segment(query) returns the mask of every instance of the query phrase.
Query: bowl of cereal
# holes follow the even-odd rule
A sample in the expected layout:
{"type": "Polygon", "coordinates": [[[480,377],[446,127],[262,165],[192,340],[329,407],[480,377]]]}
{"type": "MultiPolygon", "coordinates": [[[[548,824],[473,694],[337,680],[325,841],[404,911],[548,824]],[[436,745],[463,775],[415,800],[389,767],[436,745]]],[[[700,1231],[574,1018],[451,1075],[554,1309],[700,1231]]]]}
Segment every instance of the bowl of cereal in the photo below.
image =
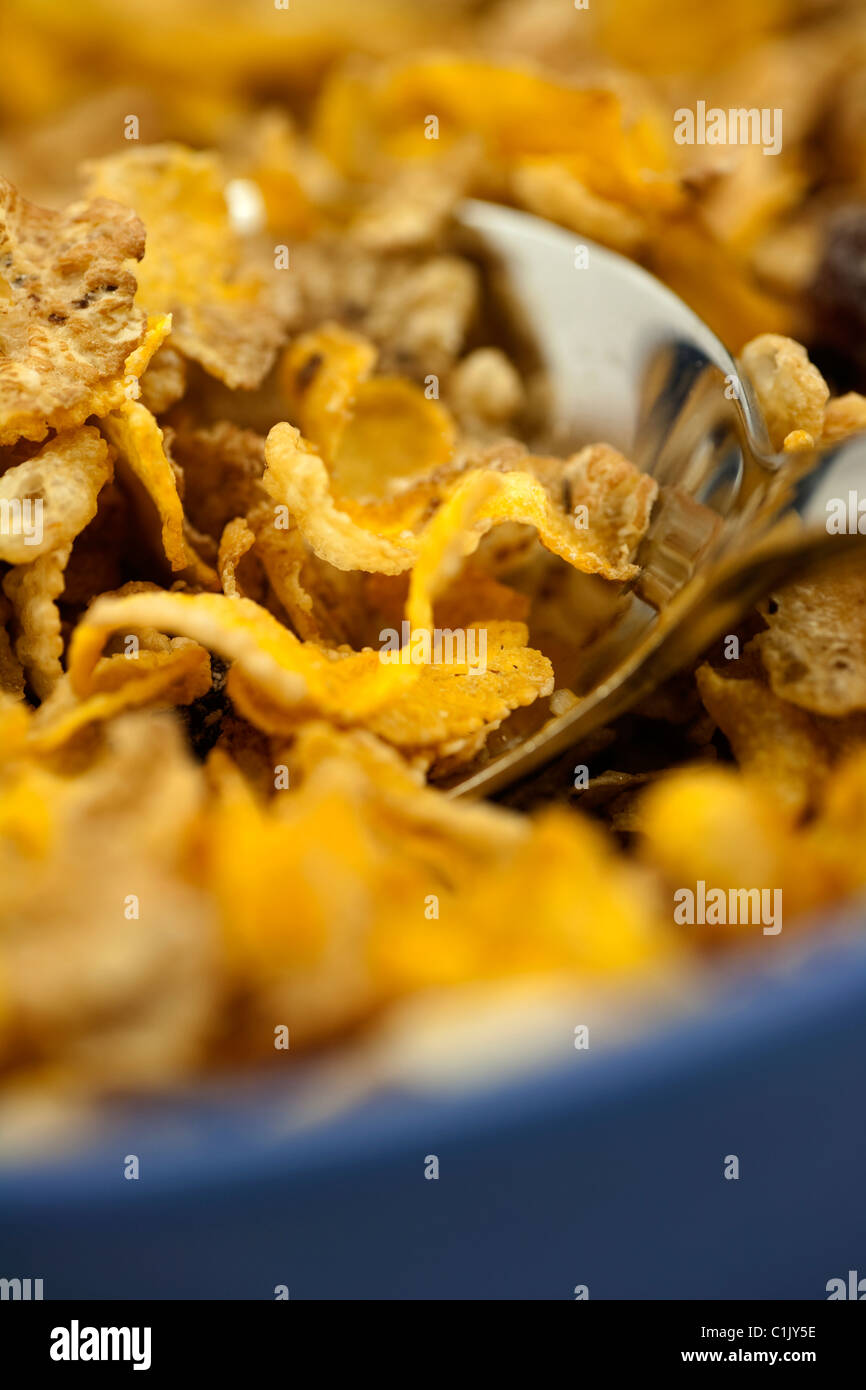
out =
{"type": "MultiPolygon", "coordinates": [[[[549,1297],[815,1297],[856,1253],[856,1172],[865,1155],[851,1115],[863,1042],[866,791],[866,566],[861,549],[831,541],[861,533],[857,477],[827,513],[820,565],[782,572],[653,685],[493,800],[453,793],[575,708],[605,679],[605,642],[632,632],[637,602],[661,620],[670,601],[644,558],[666,483],[648,472],[626,399],[579,439],[554,416],[544,323],[526,329],[495,268],[466,237],[466,207],[501,206],[557,224],[576,278],[612,252],[658,277],[726,346],[718,403],[745,392],[786,487],[866,428],[859,113],[866,37],[857,6],[782,6],[774,24],[745,11],[722,70],[709,21],[686,21],[688,6],[619,1],[594,18],[553,4],[475,6],[450,0],[451,47],[416,7],[372,0],[365,21],[334,0],[310,14],[231,6],[216,24],[204,4],[129,6],[116,23],[92,0],[71,29],[52,7],[11,2],[0,29],[21,70],[46,76],[0,94],[0,1120],[0,1194],[10,1258],[61,1297],[549,1297]],[[105,74],[95,95],[77,71],[105,74]],[[731,92],[751,93],[741,122],[731,92]]],[[[698,476],[711,433],[692,436],[655,416],[657,438],[675,439],[683,477],[698,476]]],[[[588,402],[604,365],[589,317],[575,371],[588,402]]],[[[627,295],[606,326],[606,346],[632,325],[627,295]]],[[[689,364],[667,363],[674,396],[689,364]]]]}

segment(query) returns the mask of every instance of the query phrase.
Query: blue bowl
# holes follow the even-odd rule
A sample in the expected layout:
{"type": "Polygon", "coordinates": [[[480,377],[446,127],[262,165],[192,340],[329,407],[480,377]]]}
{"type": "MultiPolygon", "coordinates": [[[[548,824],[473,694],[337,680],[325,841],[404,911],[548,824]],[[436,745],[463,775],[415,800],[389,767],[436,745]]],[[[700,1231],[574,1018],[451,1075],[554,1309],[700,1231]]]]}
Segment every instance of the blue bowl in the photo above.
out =
{"type": "Polygon", "coordinates": [[[866,939],[842,925],[794,956],[784,971],[736,971],[699,1017],[670,1023],[632,1042],[509,1082],[458,1095],[381,1094],[322,1124],[288,1133],[275,1119],[285,1111],[285,1090],[272,1078],[248,1078],[231,1093],[200,1088],[181,1101],[141,1106],[115,1123],[76,1158],[0,1170],[0,1275],[43,1279],[45,1298],[273,1299],[280,1285],[295,1299],[572,1299],[581,1284],[593,1299],[824,1299],[828,1280],[866,1269],[864,1070],[866,1066],[866,939]],[[124,1158],[139,1156],[140,1178],[123,1180],[124,1158]],[[439,1157],[439,1180],[425,1180],[425,1159],[439,1157]],[[728,1155],[739,1157],[739,1178],[723,1176],[728,1155]]]}

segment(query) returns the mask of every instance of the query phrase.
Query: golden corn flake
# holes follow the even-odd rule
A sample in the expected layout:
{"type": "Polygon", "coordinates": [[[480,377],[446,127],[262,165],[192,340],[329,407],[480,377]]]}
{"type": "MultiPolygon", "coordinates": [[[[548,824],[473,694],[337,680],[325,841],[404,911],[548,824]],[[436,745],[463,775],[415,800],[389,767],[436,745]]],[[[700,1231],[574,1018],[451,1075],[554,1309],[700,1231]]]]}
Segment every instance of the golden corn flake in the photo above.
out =
{"type": "Polygon", "coordinates": [[[217,790],[209,859],[233,967],[300,1020],[301,1039],[305,1042],[408,990],[521,973],[569,972],[592,978],[652,969],[671,961],[671,935],[659,926],[643,873],[623,870],[601,832],[562,811],[551,812],[534,824],[499,808],[450,803],[425,788],[368,734],[340,735],[317,724],[302,732],[292,756],[293,779],[301,771],[301,788],[262,806],[225,757],[213,756],[210,766],[217,790]],[[433,933],[422,911],[416,924],[406,905],[428,903],[433,892],[441,910],[433,933]],[[297,909],[288,917],[280,908],[281,885],[289,876],[297,909]],[[329,836],[346,848],[337,861],[325,850],[329,836]],[[526,932],[525,903],[533,901],[533,932],[526,932]],[[244,866],[253,856],[259,869],[252,885],[244,866]]]}
{"type": "Polygon", "coordinates": [[[820,854],[827,865],[825,872],[827,897],[841,898],[846,894],[863,890],[866,885],[866,867],[862,851],[863,838],[866,831],[866,750],[861,739],[860,746],[841,760],[834,770],[834,775],[825,785],[819,813],[807,828],[809,848],[820,854]]]}
{"type": "Polygon", "coordinates": [[[697,672],[698,689],[705,706],[724,733],[741,768],[763,784],[789,810],[799,812],[810,804],[816,787],[828,772],[829,756],[827,745],[814,721],[807,713],[779,697],[760,680],[729,678],[705,664],[697,672]]]}
{"type": "Polygon", "coordinates": [[[822,444],[832,444],[852,434],[866,430],[866,397],[856,392],[850,392],[844,395],[830,399],[826,405],[821,440],[822,444]]]}
{"type": "Polygon", "coordinates": [[[411,762],[386,743],[365,729],[341,730],[313,720],[302,727],[288,750],[276,749],[291,768],[294,787],[312,777],[321,778],[333,763],[345,781],[348,770],[354,770],[354,784],[366,817],[391,844],[395,853],[411,853],[447,880],[476,869],[479,857],[506,856],[529,834],[528,822],[492,803],[451,800],[426,785],[423,767],[411,762]]]}
{"type": "Polygon", "coordinates": [[[485,735],[498,727],[511,711],[552,693],[554,686],[553,666],[545,656],[527,646],[528,631],[524,623],[492,622],[441,635],[442,642],[465,659],[421,666],[419,680],[397,698],[365,718],[365,726],[397,747],[428,750],[437,754],[451,752],[450,746],[484,729],[485,735]]]}
{"type": "Polygon", "coordinates": [[[183,397],[186,387],[187,372],[185,359],[176,347],[167,341],[155,354],[140,382],[142,404],[155,415],[163,414],[183,397]]]}
{"type": "Polygon", "coordinates": [[[250,515],[249,522],[256,535],[254,557],[261,565],[272,593],[284,610],[292,627],[303,639],[315,641],[324,646],[361,648],[376,644],[381,627],[398,625],[402,617],[402,603],[392,622],[378,621],[380,615],[367,598],[364,573],[338,570],[316,556],[295,526],[288,530],[274,525],[274,509],[267,504],[250,515]]]}
{"type": "Polygon", "coordinates": [[[242,429],[227,420],[197,430],[181,427],[171,433],[171,457],[182,472],[184,481],[183,500],[186,515],[195,528],[218,542],[226,525],[236,517],[247,515],[267,497],[260,482],[265,466],[264,439],[252,430],[242,429]]]}
{"type": "Polygon", "coordinates": [[[266,503],[249,515],[248,520],[256,535],[255,558],[261,563],[274,595],[279,601],[298,635],[327,646],[348,646],[357,648],[377,643],[380,629],[401,624],[408,589],[405,577],[383,578],[383,584],[390,585],[384,607],[382,590],[373,593],[369,586],[375,577],[362,572],[339,570],[317,557],[294,525],[287,530],[275,524],[275,509],[266,503]]]}
{"type": "MultiPolygon", "coordinates": [[[[569,517],[553,506],[545,489],[531,474],[514,471],[501,475],[501,487],[480,507],[474,527],[478,539],[498,524],[512,522],[535,527],[542,545],[574,568],[586,574],[598,574],[607,579],[622,582],[633,578],[638,572],[638,567],[627,559],[637,534],[630,525],[624,537],[620,529],[612,531],[602,498],[602,489],[593,490],[593,508],[569,517]]],[[[648,478],[646,488],[639,489],[645,499],[655,495],[655,484],[648,478]]],[[[455,489],[469,485],[468,479],[455,483],[455,489]]],[[[635,480],[639,475],[633,470],[635,480]]]]}
{"type": "MultiPolygon", "coordinates": [[[[390,668],[416,672],[392,686],[376,708],[354,714],[346,702],[342,712],[332,711],[331,717],[341,723],[361,722],[381,738],[428,763],[461,753],[466,759],[481,748],[489,735],[513,711],[553,691],[553,668],[545,656],[527,647],[528,630],[522,622],[492,621],[445,628],[433,634],[408,621],[392,631],[391,647],[376,655],[390,668]]],[[[278,706],[259,689],[243,668],[234,667],[229,676],[227,690],[237,706],[254,725],[276,735],[294,728],[295,717],[278,706]]],[[[357,662],[358,655],[344,649],[329,652],[332,661],[357,662]]],[[[428,592],[436,592],[439,577],[434,570],[427,575],[428,592]]],[[[415,609],[429,608],[426,589],[415,600],[415,609]]]]}
{"type": "MultiPolygon", "coordinates": [[[[718,34],[710,12],[694,8],[687,0],[667,0],[662,7],[654,0],[609,0],[599,20],[605,50],[627,65],[651,73],[686,71],[698,74],[715,69],[719,61],[718,34]]],[[[729,36],[733,51],[739,52],[753,45],[763,59],[766,53],[760,46],[762,40],[775,37],[789,8],[788,0],[769,0],[759,8],[747,0],[731,0],[728,10],[729,36]]]]}
{"type": "Polygon", "coordinates": [[[866,564],[859,553],[831,559],[800,580],[796,580],[774,593],[764,608],[768,629],[755,640],[775,694],[809,711],[836,718],[866,709],[866,564]]]}
{"type": "Polygon", "coordinates": [[[13,564],[26,564],[69,543],[96,514],[98,493],[112,475],[112,467],[106,443],[95,428],[87,426],[57,435],[28,460],[8,469],[0,479],[0,559],[13,564]]]}
{"type": "Polygon", "coordinates": [[[359,387],[371,374],[378,356],[376,348],[366,339],[335,324],[329,324],[311,333],[301,335],[287,348],[280,364],[279,376],[291,415],[298,419],[303,433],[312,440],[327,460],[334,460],[340,438],[348,423],[359,387]]]}
{"type": "Polygon", "coordinates": [[[230,597],[242,596],[238,586],[237,571],[241,560],[249,553],[256,541],[256,537],[244,518],[236,518],[224,528],[220,542],[218,562],[219,574],[224,594],[230,597]]]}
{"type": "Polygon", "coordinates": [[[207,587],[216,587],[216,573],[201,560],[187,538],[183,508],[178,493],[177,482],[163,444],[163,432],[149,410],[140,402],[129,401],[102,421],[102,429],[116,450],[121,465],[125,465],[142,485],[157,511],[165,557],[174,572],[188,572],[192,579],[207,587]]]}
{"type": "MultiPolygon", "coordinates": [[[[364,569],[385,574],[400,574],[415,563],[422,539],[411,528],[418,520],[418,499],[412,491],[394,501],[388,526],[383,526],[383,510],[334,499],[326,466],[292,425],[277,424],[267,438],[264,486],[277,503],[286,507],[315,553],[339,569],[364,569]]],[[[492,473],[494,481],[489,495],[474,511],[472,523],[463,533],[463,556],[472,555],[484,535],[497,525],[514,522],[535,527],[542,545],[578,570],[621,581],[634,577],[638,568],[623,558],[627,547],[617,533],[613,554],[605,553],[605,517],[603,508],[597,507],[603,530],[596,536],[592,516],[582,512],[575,520],[555,508],[543,486],[531,474],[516,472],[492,473]]],[[[452,499],[475,487],[475,471],[454,479],[445,495],[452,499]]],[[[644,496],[654,495],[654,484],[649,479],[644,496]]]]}
{"type": "Polygon", "coordinates": [[[813,449],[816,443],[814,436],[805,430],[795,429],[785,436],[782,445],[782,452],[787,454],[813,449]]]}
{"type": "Polygon", "coordinates": [[[524,67],[509,67],[455,55],[436,55],[393,65],[363,82],[355,73],[337,74],[324,90],[317,112],[317,142],[330,159],[346,173],[367,179],[376,157],[399,158],[446,156],[468,135],[482,140],[492,173],[537,158],[558,157],[595,195],[648,210],[677,208],[684,199],[677,180],[670,172],[662,124],[649,112],[637,120],[627,119],[620,97],[614,91],[559,83],[524,67]],[[422,108],[439,116],[439,140],[426,139],[424,120],[417,117],[422,108]]]}
{"type": "MultiPolygon", "coordinates": [[[[434,621],[439,628],[465,628],[474,622],[489,620],[528,622],[532,604],[529,596],[495,579],[480,561],[470,560],[461,565],[449,583],[447,568],[432,586],[434,621]]],[[[378,622],[379,627],[399,627],[402,620],[409,615],[410,576],[360,575],[363,604],[368,615],[378,622]]],[[[413,627],[424,627],[415,617],[411,619],[413,627]]],[[[414,570],[421,568],[424,559],[420,556],[414,570]]]]}
{"type": "Polygon", "coordinates": [[[268,306],[265,283],[260,272],[254,269],[241,237],[231,227],[225,195],[225,180],[218,158],[169,144],[135,149],[91,163],[89,190],[92,195],[103,195],[135,209],[147,228],[147,248],[138,273],[138,302],[149,310],[173,315],[173,345],[231,388],[253,389],[260,383],[270,367],[284,332],[278,314],[268,306]]]}
{"type": "Polygon", "coordinates": [[[363,201],[361,208],[349,225],[352,242],[362,248],[391,254],[435,246],[446,228],[447,220],[459,198],[466,190],[481,161],[481,151],[478,142],[470,138],[450,152],[448,158],[431,163],[408,163],[396,168],[391,179],[373,190],[363,201]]]}
{"type": "Polygon", "coordinates": [[[821,436],[829,390],[820,372],[809,360],[806,349],[792,339],[768,332],[748,342],[742,350],[741,366],[753,386],[766,422],[773,449],[781,450],[787,437],[794,431],[803,431],[818,440],[821,436]]]}
{"type": "Polygon", "coordinates": [[[300,337],[287,351],[279,371],[292,416],[298,420],[302,434],[318,448],[340,493],[363,501],[386,497],[393,484],[405,486],[410,480],[435,473],[450,461],[455,447],[455,429],[447,411],[418,386],[402,377],[369,378],[379,354],[369,341],[334,324],[300,337]]]}
{"type": "Polygon", "coordinates": [[[358,390],[350,418],[341,436],[330,468],[336,487],[349,496],[363,500],[386,496],[390,486],[424,478],[446,466],[452,458],[455,444],[455,431],[450,416],[436,400],[427,399],[420,387],[402,378],[379,377],[363,383],[358,390]]]}
{"type": "Polygon", "coordinates": [[[502,620],[512,622],[527,621],[532,603],[528,596],[495,579],[480,565],[471,561],[462,568],[450,587],[446,587],[434,603],[434,613],[437,625],[441,627],[466,627],[471,621],[486,620],[502,620]]]}
{"type": "MultiPolygon", "coordinates": [[[[670,772],[651,786],[643,798],[641,820],[642,854],[646,862],[655,866],[671,893],[684,886],[695,888],[698,881],[727,892],[752,889],[781,891],[783,929],[814,912],[821,904],[836,901],[863,883],[862,855],[850,855],[850,840],[839,840],[842,829],[837,813],[863,806],[864,766],[861,750],[839,773],[845,801],[840,803],[833,779],[821,794],[814,819],[800,826],[791,809],[783,810],[773,788],[765,788],[757,778],[742,779],[731,767],[684,768],[670,772]]],[[[711,940],[732,936],[742,938],[743,927],[710,925],[705,928],[689,926],[711,940]]],[[[862,823],[854,819],[855,834],[862,834],[862,823]]]]}
{"type": "Polygon", "coordinates": [[[384,663],[376,651],[343,654],[326,652],[313,644],[303,643],[266,610],[249,599],[221,595],[153,592],[98,598],[73,634],[69,654],[69,671],[73,689],[80,697],[92,692],[95,666],[111,634],[149,626],[192,638],[233,664],[231,677],[236,677],[242,700],[246,689],[266,707],[275,707],[284,717],[306,707],[346,721],[360,720],[418,677],[417,666],[384,663]]]}
{"type": "Polygon", "coordinates": [[[5,497],[0,498],[0,510],[4,504],[17,524],[9,529],[18,533],[4,538],[5,556],[19,561],[3,579],[3,590],[11,602],[19,634],[15,643],[16,654],[37,697],[45,698],[61,678],[63,645],[60,616],[56,603],[64,589],[64,576],[74,538],[96,514],[99,490],[111,477],[112,469],[107,446],[94,427],[84,427],[56,437],[26,463],[8,471],[0,482],[0,489],[12,475],[5,497]],[[19,560],[29,553],[35,558],[19,560]]]}
{"type": "Polygon", "coordinates": [[[216,753],[208,765],[219,794],[207,812],[206,879],[219,908],[226,963],[235,977],[254,986],[263,1017],[290,1017],[293,1048],[324,1039],[336,1030],[359,1022],[386,999],[383,980],[370,958],[369,937],[373,924],[395,898],[416,897],[420,903],[431,886],[429,875],[388,853],[369,828],[357,795],[353,770],[344,763],[313,778],[300,794],[280,795],[269,806],[258,800],[230,760],[216,753]],[[291,884],[293,911],[285,912],[286,884],[291,884]],[[342,846],[337,860],[329,848],[336,841],[342,846]]]}
{"type": "Polygon", "coordinates": [[[271,587],[299,636],[305,640],[322,641],[322,626],[314,611],[314,598],[303,580],[308,563],[309,550],[297,528],[276,530],[271,509],[265,505],[252,514],[248,522],[237,519],[226,526],[221,543],[221,567],[223,550],[229,545],[231,557],[242,546],[246,547],[246,537],[250,536],[271,587]]]}
{"type": "Polygon", "coordinates": [[[233,663],[226,689],[240,711],[255,725],[273,734],[290,730],[295,722],[318,709],[340,723],[362,723],[399,746],[437,750],[497,724],[512,710],[553,691],[553,671],[545,656],[526,648],[527,630],[523,624],[496,623],[448,633],[449,648],[441,664],[432,664],[433,650],[397,648],[386,661],[380,651],[324,651],[310,642],[302,643],[262,608],[247,599],[152,592],[98,600],[73,635],[68,663],[72,688],[80,697],[93,693],[95,664],[111,633],[149,625],[189,636],[233,663]]]}
{"type": "MultiPolygon", "coordinates": [[[[65,1073],[93,1085],[155,1085],[201,1065],[221,990],[213,908],[185,870],[190,836],[203,799],[203,776],[185,750],[173,720],[133,714],[111,722],[96,758],[76,775],[55,775],[39,762],[22,766],[20,803],[50,818],[40,858],[34,848],[28,857],[0,834],[0,912],[4,921],[3,988],[17,1025],[12,1041],[16,1060],[62,1054],[65,1073]],[[140,903],[141,917],[128,917],[119,932],[117,906],[132,891],[140,903]],[[71,900],[86,902],[86,912],[70,912],[71,900]]],[[[0,823],[7,802],[0,792],[0,823]]],[[[9,1055],[6,1037],[2,1039],[4,1063],[9,1055]]]]}
{"type": "Polygon", "coordinates": [[[434,934],[403,912],[401,921],[386,919],[374,933],[372,945],[378,969],[402,991],[433,985],[446,986],[477,978],[565,971],[590,980],[669,965],[673,954],[672,936],[661,927],[645,880],[633,869],[626,871],[600,830],[587,821],[557,807],[544,811],[503,863],[487,863],[487,873],[468,875],[453,894],[445,894],[434,934]],[[527,902],[532,903],[532,930],[527,930],[524,914],[527,902]]]}
{"type": "Polygon", "coordinates": [[[133,303],[137,284],[129,264],[141,258],[144,248],[144,228],[134,213],[102,197],[73,205],[61,213],[38,208],[24,200],[6,180],[0,178],[0,339],[4,349],[0,365],[0,446],[23,438],[40,441],[51,429],[63,430],[79,425],[95,410],[95,395],[113,382],[122,384],[127,359],[141,342],[145,331],[145,316],[133,303]]]}
{"type": "Polygon", "coordinates": [[[495,807],[449,802],[421,785],[416,774],[367,733],[341,734],[315,723],[302,731],[289,756],[294,791],[261,804],[225,758],[213,756],[210,767],[217,789],[210,861],[231,959],[238,971],[299,1019],[301,1041],[309,1041],[408,990],[523,972],[568,972],[592,978],[644,970],[671,961],[670,934],[659,927],[643,874],[622,868],[601,831],[558,810],[536,823],[495,807]],[[441,909],[433,932],[422,911],[416,923],[408,905],[429,903],[432,892],[441,909]],[[288,917],[280,908],[281,887],[289,876],[297,909],[288,917]],[[326,849],[329,837],[346,848],[337,861],[326,849]],[[533,902],[533,932],[526,932],[525,903],[533,902]],[[259,869],[252,884],[245,866],[253,857],[259,869]]]}
{"type": "Polygon", "coordinates": [[[512,186],[516,198],[528,211],[557,223],[625,254],[635,254],[648,237],[649,229],[645,218],[632,208],[602,197],[593,191],[569,168],[566,160],[560,158],[524,159],[513,173],[512,186]]]}
{"type": "Polygon", "coordinates": [[[137,650],[133,658],[122,654],[101,658],[93,672],[93,692],[81,700],[76,697],[68,676],[64,676],[34,715],[29,734],[29,746],[36,753],[50,753],[61,747],[88,725],[107,722],[125,711],[143,707],[158,709],[185,705],[205,695],[211,687],[212,679],[210,657],[205,648],[187,638],[175,638],[164,651],[137,650]]]}
{"type": "MultiPolygon", "coordinates": [[[[55,818],[52,811],[52,797],[56,790],[53,780],[43,769],[21,762],[13,763],[0,782],[0,864],[5,880],[2,885],[4,898],[14,887],[10,877],[13,861],[18,871],[37,868],[50,852],[55,829],[55,818]],[[24,858],[24,867],[19,861],[24,858]]],[[[0,704],[0,735],[16,737],[24,734],[23,726],[14,727],[8,711],[0,704]]]]}
{"type": "Polygon", "coordinates": [[[44,700],[62,678],[63,643],[60,614],[56,602],[64,588],[64,573],[71,551],[71,543],[45,554],[30,563],[16,566],[3,579],[3,589],[12,604],[20,634],[15,642],[15,652],[37,697],[44,700]]]}
{"type": "Polygon", "coordinates": [[[667,880],[686,884],[694,876],[725,889],[745,884],[762,886],[779,883],[779,868],[786,858],[792,838],[791,817],[780,816],[777,802],[754,783],[743,782],[732,768],[718,768],[680,770],[648,788],[644,801],[644,821],[647,841],[667,880]]]}
{"type": "Polygon", "coordinates": [[[482,507],[500,488],[500,480],[496,474],[477,471],[467,476],[465,482],[444,502],[423,532],[412,571],[406,609],[406,617],[412,629],[424,629],[433,627],[433,604],[461,568],[465,557],[465,539],[482,507]]]}
{"type": "Polygon", "coordinates": [[[264,487],[278,505],[286,507],[305,539],[320,558],[339,569],[399,574],[411,566],[415,553],[415,538],[409,526],[415,515],[407,509],[405,517],[398,511],[389,528],[368,529],[334,499],[327,469],[321,458],[292,425],[278,424],[269,432],[265,449],[267,465],[263,479],[264,487]]]}
{"type": "Polygon", "coordinates": [[[629,563],[648,529],[653,506],[658,493],[658,486],[654,479],[639,470],[618,452],[606,445],[596,444],[587,447],[567,462],[563,470],[571,511],[576,516],[586,516],[593,534],[603,542],[604,553],[621,565],[629,563]]]}

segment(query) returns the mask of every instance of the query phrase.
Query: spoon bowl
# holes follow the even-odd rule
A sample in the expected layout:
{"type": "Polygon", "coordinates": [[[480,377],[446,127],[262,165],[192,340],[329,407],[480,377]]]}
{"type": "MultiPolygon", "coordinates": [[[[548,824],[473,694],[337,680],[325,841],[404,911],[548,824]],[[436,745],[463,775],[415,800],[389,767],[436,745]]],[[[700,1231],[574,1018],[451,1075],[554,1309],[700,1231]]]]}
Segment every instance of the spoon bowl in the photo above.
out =
{"type": "Polygon", "coordinates": [[[701,320],[661,282],[626,258],[530,215],[479,201],[466,201],[457,212],[462,235],[489,266],[494,285],[520,329],[532,336],[548,378],[553,433],[567,451],[598,440],[614,446],[657,480],[660,488],[648,531],[636,557],[641,572],[631,588],[631,602],[595,651],[578,703],[505,752],[485,757],[442,789],[459,796],[494,794],[530,775],[632,707],[738,623],[746,611],[771,588],[862,539],[858,534],[829,535],[826,526],[828,501],[846,496],[866,474],[866,434],[829,448],[774,454],[757,400],[730,353],[701,320]]]}

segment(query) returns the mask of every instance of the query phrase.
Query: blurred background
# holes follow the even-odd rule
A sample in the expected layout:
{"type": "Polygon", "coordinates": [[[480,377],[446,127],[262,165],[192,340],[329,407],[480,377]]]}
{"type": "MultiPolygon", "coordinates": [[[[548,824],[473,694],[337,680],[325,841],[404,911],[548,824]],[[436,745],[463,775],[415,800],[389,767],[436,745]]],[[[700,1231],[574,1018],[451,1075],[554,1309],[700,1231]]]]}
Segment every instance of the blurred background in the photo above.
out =
{"type": "Polygon", "coordinates": [[[449,160],[462,187],[524,206],[643,261],[664,278],[707,319],[733,351],[758,332],[782,331],[835,352],[839,387],[850,387],[866,296],[856,250],[863,233],[860,221],[838,228],[838,209],[862,204],[866,174],[866,14],[858,0],[732,0],[722,8],[694,6],[689,0],[595,0],[582,10],[568,0],[445,0],[433,7],[397,0],[291,0],[286,9],[262,0],[86,0],[72,9],[58,0],[5,0],[0,22],[5,77],[0,92],[0,165],[30,198],[54,205],[74,192],[77,161],[122,147],[125,116],[138,116],[141,144],[174,139],[221,150],[237,173],[259,179],[273,230],[302,239],[345,212],[346,182],[357,192],[394,179],[394,167],[449,160]],[[711,105],[783,110],[782,152],[768,157],[759,146],[674,145],[674,112],[701,100],[711,105]],[[827,326],[826,304],[841,297],[852,312],[827,326]],[[428,113],[440,119],[439,139],[424,138],[428,113]],[[836,235],[845,243],[828,267],[828,245],[836,235]],[[575,102],[575,89],[596,99],[575,102]]]}

